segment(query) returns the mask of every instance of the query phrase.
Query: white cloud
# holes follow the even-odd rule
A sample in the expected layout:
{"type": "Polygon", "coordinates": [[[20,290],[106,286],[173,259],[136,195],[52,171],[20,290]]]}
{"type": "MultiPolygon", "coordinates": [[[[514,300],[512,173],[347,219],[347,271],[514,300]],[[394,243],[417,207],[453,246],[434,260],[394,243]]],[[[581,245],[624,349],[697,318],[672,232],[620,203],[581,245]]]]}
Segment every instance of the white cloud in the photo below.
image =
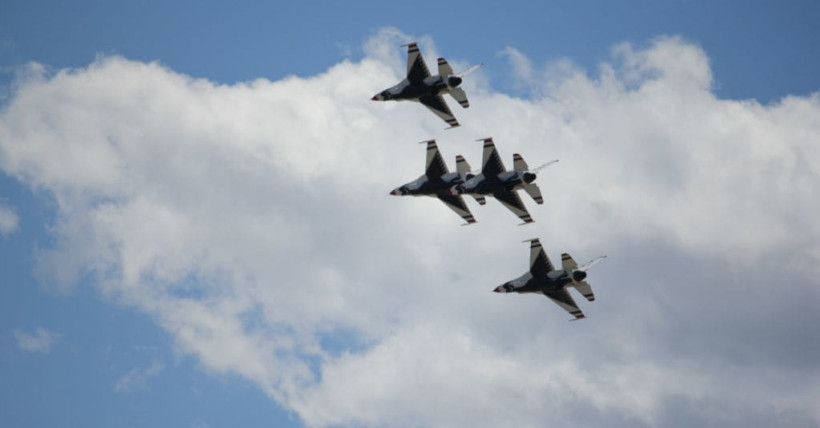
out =
{"type": "Polygon", "coordinates": [[[18,229],[19,225],[19,218],[15,211],[10,207],[0,203],[0,235],[6,235],[10,234],[14,232],[18,229]]]}
{"type": "Polygon", "coordinates": [[[512,67],[513,81],[518,82],[520,87],[525,87],[534,84],[536,80],[534,67],[530,59],[514,47],[508,46],[499,54],[502,56],[507,58],[512,67]]]}
{"type": "Polygon", "coordinates": [[[48,354],[56,343],[60,340],[61,336],[60,334],[50,331],[42,327],[38,327],[35,331],[30,333],[20,330],[15,330],[14,335],[18,348],[23,351],[32,353],[36,352],[44,354],[48,354]]]}
{"type": "MultiPolygon", "coordinates": [[[[58,206],[54,247],[39,254],[41,275],[49,282],[69,286],[83,273],[92,272],[107,296],[148,313],[173,336],[179,351],[196,356],[207,371],[240,374],[310,424],[540,426],[546,418],[562,425],[673,425],[676,420],[743,426],[758,420],[775,425],[820,420],[814,405],[820,391],[804,374],[818,370],[812,327],[818,323],[817,261],[820,257],[819,178],[820,95],[790,97],[771,105],[715,98],[707,55],[679,38],[660,38],[641,51],[621,44],[593,78],[567,61],[540,67],[520,55],[534,97],[524,100],[491,91],[478,70],[466,84],[472,108],[454,110],[463,126],[443,133],[444,123],[417,104],[369,102],[371,95],[397,81],[405,65],[397,45],[410,39],[396,30],[382,30],[365,44],[365,59],[356,63],[344,61],[318,76],[222,85],[178,74],[161,65],[105,56],[84,69],[29,73],[0,115],[0,168],[28,185],[51,192],[58,206]],[[562,162],[539,174],[545,205],[528,204],[537,224],[524,227],[496,201],[472,208],[480,223],[467,227],[437,200],[390,197],[387,191],[421,174],[424,154],[415,142],[435,137],[450,166],[455,154],[464,154],[474,167],[480,164],[480,148],[473,139],[493,135],[506,163],[518,151],[533,165],[556,158],[562,162]],[[569,250],[580,262],[606,252],[610,257],[591,273],[598,301],[580,303],[590,319],[569,325],[560,308],[534,296],[497,296],[489,290],[525,271],[529,252],[520,240],[540,235],[552,257],[569,250]]],[[[428,62],[436,57],[431,40],[421,39],[428,62]]]]}
{"type": "Polygon", "coordinates": [[[148,390],[148,382],[151,378],[160,374],[165,368],[163,364],[158,360],[154,360],[150,366],[144,368],[136,367],[131,370],[117,380],[114,386],[114,392],[132,392],[136,390],[148,390]]]}

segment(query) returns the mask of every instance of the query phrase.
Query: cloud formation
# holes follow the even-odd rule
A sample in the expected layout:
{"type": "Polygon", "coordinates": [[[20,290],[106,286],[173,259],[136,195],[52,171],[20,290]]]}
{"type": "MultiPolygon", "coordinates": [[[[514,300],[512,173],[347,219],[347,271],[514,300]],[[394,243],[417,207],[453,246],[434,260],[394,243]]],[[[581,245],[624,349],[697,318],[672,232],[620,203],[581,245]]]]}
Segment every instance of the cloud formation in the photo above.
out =
{"type": "MultiPolygon", "coordinates": [[[[807,426],[820,422],[817,343],[820,228],[813,213],[820,212],[820,95],[792,96],[771,105],[715,98],[708,58],[702,50],[678,38],[659,38],[643,49],[620,44],[596,72],[579,69],[568,60],[539,67],[511,47],[511,71],[532,94],[524,99],[492,91],[478,70],[465,84],[472,108],[454,110],[463,127],[443,132],[441,122],[421,106],[408,103],[372,103],[369,96],[399,79],[404,67],[398,46],[407,37],[389,28],[369,39],[360,62],[343,61],[317,76],[221,85],[177,73],[159,64],[104,56],[83,69],[28,73],[0,114],[0,168],[32,188],[48,190],[58,206],[54,247],[39,254],[39,271],[48,284],[69,288],[87,271],[111,300],[140,309],[173,335],[179,351],[196,356],[207,371],[237,374],[255,383],[281,405],[296,411],[307,425],[409,425],[540,426],[544,423],[624,426],[807,426]],[[516,219],[495,201],[473,209],[479,224],[467,227],[437,200],[390,198],[388,190],[421,174],[425,153],[415,142],[435,137],[450,166],[456,153],[478,167],[481,147],[472,140],[492,135],[508,167],[516,151],[535,164],[560,157],[561,163],[539,174],[545,205],[528,204],[536,224],[518,228],[516,219]],[[539,235],[552,258],[567,250],[580,262],[606,252],[610,257],[590,272],[597,302],[578,301],[590,319],[568,325],[566,314],[547,300],[533,296],[497,296],[490,290],[527,270],[528,248],[519,241],[539,235]]],[[[428,62],[436,55],[421,45],[428,62]]]]}
{"type": "Polygon", "coordinates": [[[38,327],[35,331],[30,333],[20,330],[15,330],[14,335],[18,348],[23,351],[31,353],[37,352],[44,354],[48,354],[56,343],[60,340],[61,336],[59,333],[52,332],[42,327],[38,327]]]}
{"type": "Polygon", "coordinates": [[[117,380],[113,388],[115,392],[131,392],[138,389],[147,391],[148,387],[147,383],[149,379],[158,375],[165,369],[164,365],[157,360],[154,360],[150,366],[143,368],[135,367],[117,380]]]}
{"type": "Polygon", "coordinates": [[[19,218],[15,211],[10,207],[1,203],[0,204],[0,235],[6,235],[10,234],[14,232],[18,229],[19,225],[19,218]]]}

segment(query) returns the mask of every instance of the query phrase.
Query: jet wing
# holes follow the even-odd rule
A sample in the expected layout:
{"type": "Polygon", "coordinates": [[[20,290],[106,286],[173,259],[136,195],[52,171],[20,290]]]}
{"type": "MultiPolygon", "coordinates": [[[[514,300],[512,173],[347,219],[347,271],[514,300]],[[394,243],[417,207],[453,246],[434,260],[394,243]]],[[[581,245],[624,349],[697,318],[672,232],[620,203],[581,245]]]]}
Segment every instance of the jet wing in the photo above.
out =
{"type": "Polygon", "coordinates": [[[546,277],[548,273],[554,270],[553,265],[543,248],[538,238],[531,240],[530,265],[530,271],[534,277],[539,278],[546,277]]]}
{"type": "Polygon", "coordinates": [[[561,290],[545,292],[544,294],[559,306],[571,314],[578,320],[586,317],[576,304],[566,288],[559,289],[561,290]]]}
{"type": "Polygon", "coordinates": [[[446,103],[441,95],[426,95],[419,98],[419,101],[439,117],[446,122],[452,127],[456,127],[460,125],[453,115],[446,103]]]}
{"type": "Polygon", "coordinates": [[[437,147],[435,140],[429,140],[427,144],[426,171],[425,173],[429,180],[435,180],[448,173],[448,169],[437,147]]]}
{"type": "Polygon", "coordinates": [[[437,194],[438,198],[443,202],[450,208],[460,216],[468,223],[475,223],[476,221],[470,211],[463,199],[461,195],[455,195],[437,194]]]}
{"type": "Polygon", "coordinates": [[[407,45],[408,49],[407,68],[407,80],[411,83],[419,83],[431,75],[421,54],[416,43],[411,43],[407,45]]]}
{"type": "Polygon", "coordinates": [[[482,173],[486,177],[495,177],[499,174],[506,171],[506,170],[493,142],[492,138],[484,138],[482,169],[482,173]]]}
{"type": "Polygon", "coordinates": [[[509,190],[501,190],[493,193],[493,196],[498,200],[506,207],[520,218],[525,223],[530,223],[534,221],[531,217],[519,196],[518,196],[517,192],[509,190]]]}

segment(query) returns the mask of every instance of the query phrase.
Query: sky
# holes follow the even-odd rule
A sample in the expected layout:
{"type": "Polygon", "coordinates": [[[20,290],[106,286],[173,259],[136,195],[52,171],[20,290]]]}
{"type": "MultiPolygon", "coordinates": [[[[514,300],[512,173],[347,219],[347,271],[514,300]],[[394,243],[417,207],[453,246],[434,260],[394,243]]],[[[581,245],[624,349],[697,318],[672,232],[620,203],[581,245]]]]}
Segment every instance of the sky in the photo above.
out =
{"type": "Polygon", "coordinates": [[[306,2],[293,3],[148,2],[144,3],[9,1],[0,4],[0,363],[0,423],[4,426],[178,427],[269,426],[760,426],[807,427],[820,425],[820,310],[820,232],[815,213],[820,212],[820,65],[816,2],[565,1],[476,6],[470,3],[306,2]],[[537,177],[546,203],[538,206],[521,193],[536,223],[524,226],[495,200],[482,206],[466,201],[479,223],[468,226],[436,199],[389,196],[387,192],[423,173],[424,149],[417,142],[435,138],[450,169],[460,153],[476,168],[480,165],[480,138],[492,136],[507,167],[518,152],[532,165],[560,159],[537,177]],[[371,96],[401,79],[405,68],[402,44],[416,40],[430,67],[442,55],[458,70],[484,63],[464,80],[470,109],[448,102],[462,126],[452,130],[419,104],[370,102],[371,96]],[[578,322],[542,296],[493,294],[491,289],[526,272],[530,249],[522,241],[538,236],[554,262],[566,251],[580,262],[608,255],[589,272],[596,302],[574,297],[588,318],[578,322]]]}

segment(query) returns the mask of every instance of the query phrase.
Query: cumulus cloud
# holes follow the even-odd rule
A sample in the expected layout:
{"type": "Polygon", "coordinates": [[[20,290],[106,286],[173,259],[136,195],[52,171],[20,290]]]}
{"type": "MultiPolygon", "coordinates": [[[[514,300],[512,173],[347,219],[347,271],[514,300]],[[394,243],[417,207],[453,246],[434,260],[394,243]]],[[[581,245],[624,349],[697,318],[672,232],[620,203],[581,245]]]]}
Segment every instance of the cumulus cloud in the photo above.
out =
{"type": "Polygon", "coordinates": [[[15,211],[10,207],[1,203],[0,204],[0,235],[6,235],[10,234],[14,232],[18,229],[19,225],[19,218],[15,211]]]}
{"type": "Polygon", "coordinates": [[[38,327],[35,331],[29,333],[21,330],[15,330],[14,335],[18,348],[23,351],[31,353],[38,352],[38,353],[49,354],[53,346],[60,340],[61,336],[59,333],[52,332],[42,327],[38,327]]]}
{"type": "MultiPolygon", "coordinates": [[[[417,104],[369,102],[371,95],[400,79],[404,66],[399,45],[410,37],[388,28],[366,42],[362,61],[343,61],[320,75],[220,85],[174,72],[160,64],[103,56],[85,68],[25,74],[0,116],[0,168],[30,187],[48,190],[55,200],[54,247],[38,252],[40,274],[47,283],[69,288],[88,271],[111,300],[141,309],[174,336],[177,350],[197,357],[207,371],[237,374],[253,382],[281,405],[296,411],[308,425],[410,425],[541,426],[547,418],[561,425],[816,425],[817,363],[818,286],[820,187],[820,95],[792,96],[770,105],[715,97],[707,53],[679,38],[659,38],[643,49],[620,44],[596,72],[581,70],[568,61],[538,66],[512,47],[507,52],[521,84],[534,89],[528,99],[491,91],[478,70],[465,84],[472,107],[454,110],[463,127],[443,132],[441,121],[417,104]],[[481,148],[474,139],[493,135],[508,167],[513,153],[522,153],[532,165],[560,157],[561,163],[539,174],[545,205],[528,204],[537,223],[524,227],[496,201],[472,209],[480,223],[467,227],[437,200],[390,197],[387,191],[421,174],[425,154],[415,142],[435,137],[449,164],[457,153],[480,165],[481,148]],[[560,308],[537,296],[497,296],[490,290],[527,269],[528,249],[519,241],[539,235],[552,257],[569,250],[580,262],[606,252],[610,257],[590,272],[597,302],[578,301],[590,319],[569,324],[560,308]]],[[[431,39],[421,44],[428,61],[437,56],[431,39]]]]}

